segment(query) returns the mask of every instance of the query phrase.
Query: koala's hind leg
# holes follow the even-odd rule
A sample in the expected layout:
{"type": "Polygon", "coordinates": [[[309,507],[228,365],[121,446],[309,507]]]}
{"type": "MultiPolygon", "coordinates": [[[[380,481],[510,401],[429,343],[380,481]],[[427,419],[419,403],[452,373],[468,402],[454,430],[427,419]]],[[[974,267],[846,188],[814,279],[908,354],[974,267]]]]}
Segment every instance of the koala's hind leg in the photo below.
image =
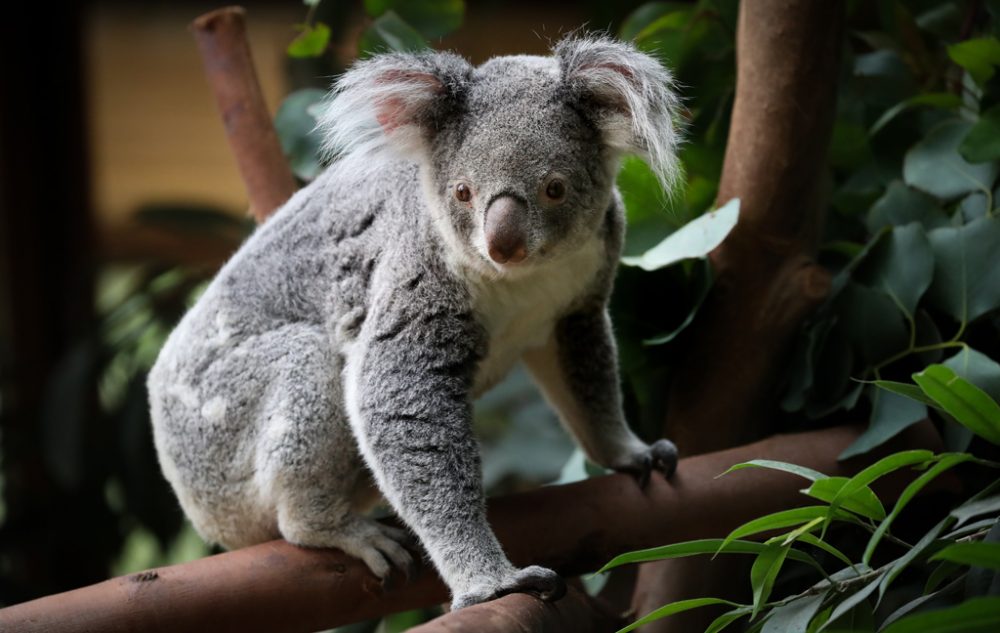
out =
{"type": "Polygon", "coordinates": [[[276,512],[279,532],[288,542],[307,547],[335,547],[362,560],[377,577],[386,578],[394,565],[407,569],[413,564],[412,557],[401,544],[411,539],[403,530],[382,525],[358,514],[352,508],[353,497],[366,474],[343,410],[339,366],[321,330],[300,325],[284,327],[279,337],[286,352],[281,361],[270,368],[276,377],[270,386],[256,453],[256,475],[262,494],[271,501],[276,512]]]}

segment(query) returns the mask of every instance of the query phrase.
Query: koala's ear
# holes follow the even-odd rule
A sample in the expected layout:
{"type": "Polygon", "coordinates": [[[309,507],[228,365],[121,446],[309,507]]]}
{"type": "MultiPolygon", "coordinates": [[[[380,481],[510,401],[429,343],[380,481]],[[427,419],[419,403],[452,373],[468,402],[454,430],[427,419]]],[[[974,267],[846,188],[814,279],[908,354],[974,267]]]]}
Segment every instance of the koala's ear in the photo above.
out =
{"type": "Polygon", "coordinates": [[[608,146],[622,153],[635,153],[644,157],[669,192],[680,171],[676,153],[681,138],[676,123],[680,100],[674,93],[672,75],[660,62],[629,44],[604,37],[571,37],[558,43],[553,51],[559,62],[563,80],[569,86],[571,95],[590,111],[608,146]]]}
{"type": "Polygon", "coordinates": [[[433,52],[409,54],[397,53],[379,55],[357,63],[336,82],[318,117],[318,128],[324,133],[324,147],[328,153],[342,155],[353,153],[374,153],[388,149],[412,157],[418,157],[440,120],[457,104],[473,70],[467,61],[454,54],[433,52]]]}

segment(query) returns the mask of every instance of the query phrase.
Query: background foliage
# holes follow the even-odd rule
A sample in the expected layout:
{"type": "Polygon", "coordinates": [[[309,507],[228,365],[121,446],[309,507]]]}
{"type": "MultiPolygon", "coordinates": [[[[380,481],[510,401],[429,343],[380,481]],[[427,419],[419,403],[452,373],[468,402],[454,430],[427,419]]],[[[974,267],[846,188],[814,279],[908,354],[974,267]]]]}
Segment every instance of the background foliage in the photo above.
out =
{"type": "MultiPolygon", "coordinates": [[[[935,618],[951,625],[977,613],[997,613],[997,492],[993,468],[1000,425],[995,402],[1000,396],[1000,224],[995,209],[1000,152],[999,2],[881,0],[851,2],[840,77],[837,117],[827,163],[825,226],[818,257],[834,274],[833,292],[798,334],[782,386],[779,427],[794,430],[863,419],[869,429],[843,456],[865,453],[927,416],[942,428],[949,453],[903,455],[847,481],[781,464],[758,463],[754,466],[787,469],[802,477],[815,506],[753,524],[728,540],[675,544],[611,563],[720,551],[757,555],[747,587],[753,598],[716,622],[760,630],[935,630],[935,618]],[[877,497],[869,485],[893,467],[922,469],[922,478],[953,468],[966,494],[921,505],[921,497],[892,505],[877,497]],[[921,621],[915,629],[891,613],[905,603],[921,621]],[[762,543],[746,540],[765,527],[789,533],[762,543]]],[[[721,238],[732,225],[738,202],[703,217],[716,199],[735,85],[734,42],[738,4],[735,0],[701,0],[694,2],[650,2],[627,10],[593,2],[594,24],[611,24],[612,32],[663,59],[673,68],[685,100],[684,183],[674,192],[663,192],[642,160],[626,159],[619,178],[629,222],[625,264],[620,269],[613,305],[629,419],[647,438],[659,434],[666,411],[662,392],[675,367],[678,347],[712,283],[707,241],[686,242],[680,228],[695,218],[721,238]]],[[[69,353],[50,384],[50,408],[40,423],[46,444],[46,469],[67,489],[98,486],[105,492],[92,526],[73,526],[102,534],[111,573],[122,573],[203,555],[207,550],[185,524],[153,456],[144,381],[161,343],[212,271],[143,267],[104,270],[97,301],[101,319],[93,335],[69,353]],[[87,438],[88,385],[97,380],[97,438],[87,438]]],[[[476,405],[487,487],[494,492],[595,474],[568,440],[523,373],[517,373],[476,405]]],[[[276,115],[276,126],[296,177],[308,182],[323,168],[313,127],[326,77],[344,70],[334,50],[348,36],[349,4],[307,0],[304,20],[288,49],[290,69],[301,88],[289,94],[276,115]]],[[[462,25],[462,0],[366,0],[358,54],[423,48],[462,25]]],[[[147,210],[146,221],[239,239],[250,227],[221,216],[190,210],[147,210]]],[[[433,614],[416,611],[352,628],[399,632],[433,614]]],[[[667,607],[660,615],[711,603],[710,599],[667,607]]]]}

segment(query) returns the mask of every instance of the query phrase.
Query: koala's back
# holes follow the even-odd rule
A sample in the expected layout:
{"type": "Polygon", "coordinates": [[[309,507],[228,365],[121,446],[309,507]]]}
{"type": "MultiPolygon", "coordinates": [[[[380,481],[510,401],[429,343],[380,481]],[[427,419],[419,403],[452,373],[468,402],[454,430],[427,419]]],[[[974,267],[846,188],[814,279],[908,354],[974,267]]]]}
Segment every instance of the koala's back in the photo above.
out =
{"type": "Polygon", "coordinates": [[[209,540],[234,548],[278,536],[275,504],[285,479],[298,478],[297,487],[320,478],[341,478],[345,496],[357,485],[362,466],[347,424],[340,381],[344,352],[365,320],[372,281],[379,263],[401,259],[395,249],[429,248],[422,243],[424,217],[415,165],[395,162],[379,172],[369,172],[362,187],[360,172],[337,164],[297,195],[252,235],[217,276],[168,339],[148,380],[155,441],[163,470],[196,528],[209,540]],[[303,454],[303,444],[329,455],[330,468],[319,473],[303,454]],[[402,230],[408,240],[398,240],[402,230]]]}

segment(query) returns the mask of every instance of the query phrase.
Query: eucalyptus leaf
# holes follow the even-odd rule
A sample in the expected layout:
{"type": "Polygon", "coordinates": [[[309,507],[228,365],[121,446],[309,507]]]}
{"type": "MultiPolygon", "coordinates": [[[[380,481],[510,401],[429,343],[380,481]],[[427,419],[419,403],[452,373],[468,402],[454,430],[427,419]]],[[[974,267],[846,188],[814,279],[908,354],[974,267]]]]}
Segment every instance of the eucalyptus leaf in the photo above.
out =
{"type": "Polygon", "coordinates": [[[921,372],[914,374],[913,378],[926,394],[933,399],[957,421],[978,435],[995,444],[1000,445],[1000,406],[985,392],[959,376],[951,369],[943,365],[931,365],[921,372]]]}
{"type": "Polygon", "coordinates": [[[824,474],[809,468],[785,462],[762,459],[756,459],[734,465],[727,470],[716,477],[717,478],[738,470],[749,468],[763,468],[781,471],[797,475],[811,481],[815,481],[828,478],[824,474]]]}
{"type": "Polygon", "coordinates": [[[885,192],[872,206],[866,219],[866,224],[870,232],[874,233],[887,226],[902,226],[917,221],[927,230],[949,225],[948,216],[933,197],[906,185],[902,181],[896,180],[891,182],[885,192]]]}
{"type": "Polygon", "coordinates": [[[947,313],[960,323],[967,323],[987,313],[1000,307],[1000,218],[985,217],[962,226],[934,229],[928,234],[935,261],[934,279],[927,296],[931,304],[947,313]]]}
{"type": "Polygon", "coordinates": [[[905,182],[911,186],[931,194],[942,200],[952,200],[973,191],[989,190],[997,175],[997,165],[990,163],[970,164],[959,153],[958,148],[973,125],[959,118],[939,123],[930,131],[925,138],[907,152],[904,159],[903,173],[905,182]]]}
{"type": "Polygon", "coordinates": [[[686,259],[705,257],[720,244],[736,225],[739,213],[739,199],[733,199],[718,209],[707,213],[690,222],[670,235],[656,246],[637,257],[623,257],[621,261],[625,265],[636,266],[648,271],[656,270],[686,259]]]}
{"type": "Polygon", "coordinates": [[[752,608],[748,607],[741,607],[727,612],[719,616],[705,629],[704,633],[718,633],[737,620],[748,615],[752,612],[752,608]]]}
{"type": "Polygon", "coordinates": [[[331,34],[330,27],[320,21],[313,25],[300,25],[300,34],[287,46],[287,54],[292,57],[299,58],[317,57],[323,54],[328,46],[331,34]]]}
{"type": "Polygon", "coordinates": [[[930,560],[946,560],[961,564],[991,569],[1000,570],[1000,543],[986,542],[966,542],[964,543],[955,543],[939,551],[930,558],[930,560]]]}
{"type": "Polygon", "coordinates": [[[826,596],[820,594],[799,598],[788,603],[774,608],[763,628],[761,633],[788,633],[806,630],[810,622],[819,610],[826,596]]]}
{"type": "Polygon", "coordinates": [[[858,590],[838,604],[834,609],[826,625],[818,629],[821,631],[826,630],[826,627],[832,624],[863,602],[877,589],[879,577],[881,579],[881,574],[873,576],[870,581],[868,581],[858,590]]]}
{"type": "Polygon", "coordinates": [[[951,512],[951,516],[955,517],[957,521],[956,526],[960,526],[967,522],[971,518],[985,514],[1000,512],[1000,494],[968,502],[960,506],[951,512]]]}
{"type": "Polygon", "coordinates": [[[930,285],[934,274],[934,256],[928,239],[923,227],[918,222],[912,222],[903,226],[895,226],[889,236],[881,241],[858,271],[857,276],[859,280],[884,292],[911,318],[915,315],[917,303],[930,285]]]}
{"type": "Polygon", "coordinates": [[[956,63],[967,70],[976,82],[981,85],[990,79],[995,72],[996,65],[1000,65],[1000,41],[992,37],[968,39],[948,47],[948,55],[956,63]]]}
{"type": "Polygon", "coordinates": [[[733,607],[739,607],[744,606],[727,600],[716,598],[698,598],[675,602],[655,610],[631,624],[619,630],[617,633],[626,633],[635,629],[647,623],[661,619],[665,617],[700,607],[718,605],[725,605],[733,607]]]}
{"type": "MultiPolygon", "coordinates": [[[[807,506],[798,508],[772,513],[747,522],[733,530],[723,541],[718,550],[721,553],[731,541],[762,532],[796,526],[806,523],[818,517],[825,517],[828,513],[828,506],[807,506]]],[[[843,518],[842,513],[838,518],[843,518]]]]}
{"type": "Polygon", "coordinates": [[[850,497],[854,492],[888,474],[905,467],[918,465],[936,459],[932,451],[919,449],[894,453],[883,458],[854,475],[841,489],[835,498],[830,502],[831,508],[839,507],[840,499],[850,497]]]}
{"type": "MultiPolygon", "coordinates": [[[[873,396],[873,406],[868,428],[847,448],[837,458],[842,460],[865,453],[883,444],[907,428],[927,417],[928,413],[927,406],[923,403],[887,390],[876,390],[873,396]]],[[[915,390],[924,396],[917,386],[913,386],[915,390]]],[[[903,383],[894,383],[906,387],[911,387],[903,383]]]]}
{"type": "MultiPolygon", "coordinates": [[[[602,573],[623,565],[699,555],[723,553],[730,554],[759,554],[767,548],[765,544],[755,541],[737,540],[726,542],[722,539],[701,539],[662,546],[627,553],[615,557],[595,573],[602,573]]],[[[818,564],[812,556],[793,549],[788,554],[788,558],[811,565],[815,568],[819,568],[818,564]]]]}
{"type": "Polygon", "coordinates": [[[869,130],[869,135],[873,136],[904,111],[920,106],[928,106],[942,109],[957,110],[962,104],[961,97],[955,94],[946,92],[920,94],[906,99],[886,110],[872,126],[869,130]]]}
{"type": "Polygon", "coordinates": [[[618,32],[618,37],[623,40],[630,40],[635,38],[638,34],[660,18],[668,13],[682,9],[689,9],[691,5],[681,2],[645,2],[632,11],[624,20],[618,32]]]}
{"type": "Polygon", "coordinates": [[[850,479],[844,477],[830,477],[813,482],[812,486],[802,492],[806,495],[828,503],[837,498],[841,507],[871,519],[878,520],[884,519],[886,515],[881,502],[872,490],[867,486],[858,488],[845,497],[838,494],[850,479]]]}
{"type": "Polygon", "coordinates": [[[377,18],[392,10],[423,36],[429,38],[438,38],[453,32],[461,26],[465,10],[465,0],[365,0],[364,4],[367,12],[370,16],[377,18]]]}
{"type": "Polygon", "coordinates": [[[1000,106],[995,106],[980,115],[980,117],[963,139],[959,147],[960,152],[965,160],[971,163],[978,163],[1000,159],[1000,106]]]}
{"type": "Polygon", "coordinates": [[[938,461],[905,488],[897,500],[891,512],[879,525],[870,538],[862,558],[863,562],[869,564],[876,548],[893,522],[899,514],[919,491],[945,471],[961,463],[974,459],[972,455],[961,453],[951,453],[938,456],[938,461]]]}
{"type": "Polygon", "coordinates": [[[359,56],[364,58],[380,52],[390,51],[401,52],[419,51],[428,48],[428,43],[424,37],[393,10],[388,10],[383,13],[363,32],[358,44],[359,56]]]}
{"type": "Polygon", "coordinates": [[[970,347],[964,347],[953,356],[945,360],[942,364],[984,391],[995,400],[1000,401],[1000,363],[980,352],[970,347]]]}
{"type": "Polygon", "coordinates": [[[274,124],[284,153],[294,174],[300,179],[309,181],[315,178],[323,168],[322,157],[322,136],[316,129],[315,107],[324,99],[326,92],[320,89],[308,88],[293,92],[284,99],[276,114],[274,124]]]}
{"type": "Polygon", "coordinates": [[[789,550],[790,545],[770,544],[757,557],[752,565],[750,577],[753,594],[753,611],[750,619],[755,618],[770,596],[775,581],[789,550]]]}
{"type": "Polygon", "coordinates": [[[910,615],[886,627],[881,633],[994,633],[1000,629],[1000,597],[981,597],[966,601],[956,606],[937,610],[910,615]]]}
{"type": "Polygon", "coordinates": [[[914,560],[925,555],[928,549],[935,545],[940,534],[953,520],[949,517],[945,517],[924,534],[919,541],[891,564],[879,583],[879,595],[881,600],[889,586],[914,560]]]}

